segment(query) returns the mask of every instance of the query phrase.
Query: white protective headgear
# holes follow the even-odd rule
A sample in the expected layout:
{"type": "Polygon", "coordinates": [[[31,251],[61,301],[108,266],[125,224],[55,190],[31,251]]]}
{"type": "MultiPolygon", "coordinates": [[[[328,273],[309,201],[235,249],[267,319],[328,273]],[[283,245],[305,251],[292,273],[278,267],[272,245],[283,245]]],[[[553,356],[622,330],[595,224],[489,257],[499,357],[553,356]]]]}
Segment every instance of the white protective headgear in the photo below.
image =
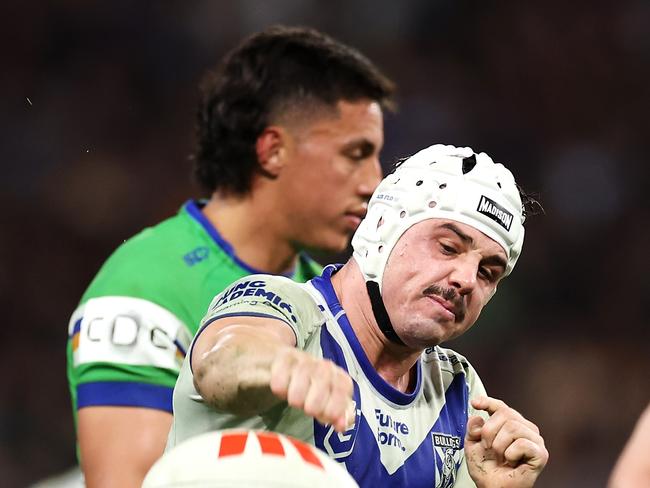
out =
{"type": "Polygon", "coordinates": [[[524,237],[522,201],[512,173],[501,164],[495,162],[485,153],[475,154],[471,148],[437,144],[422,150],[402,162],[400,166],[380,183],[370,200],[367,214],[352,238],[353,255],[367,281],[376,281],[381,289],[384,271],[389,256],[394,246],[405,231],[415,224],[426,219],[437,218],[453,220],[472,226],[500,244],[506,252],[508,260],[505,275],[511,272],[521,252],[524,237]]]}

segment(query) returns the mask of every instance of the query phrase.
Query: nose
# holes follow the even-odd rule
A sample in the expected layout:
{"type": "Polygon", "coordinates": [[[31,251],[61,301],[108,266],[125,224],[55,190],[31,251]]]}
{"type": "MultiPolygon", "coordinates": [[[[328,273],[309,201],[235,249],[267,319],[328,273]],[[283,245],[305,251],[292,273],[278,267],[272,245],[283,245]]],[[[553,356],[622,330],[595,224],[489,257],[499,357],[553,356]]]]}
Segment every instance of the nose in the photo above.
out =
{"type": "Polygon", "coordinates": [[[383,176],[383,171],[380,163],[378,157],[373,156],[365,162],[361,172],[360,182],[358,187],[358,191],[361,196],[367,199],[371,196],[374,191],[379,184],[383,176]]]}
{"type": "Polygon", "coordinates": [[[450,285],[455,288],[458,293],[462,296],[469,295],[475,287],[477,282],[477,265],[468,259],[456,259],[452,270],[449,275],[450,285]]]}

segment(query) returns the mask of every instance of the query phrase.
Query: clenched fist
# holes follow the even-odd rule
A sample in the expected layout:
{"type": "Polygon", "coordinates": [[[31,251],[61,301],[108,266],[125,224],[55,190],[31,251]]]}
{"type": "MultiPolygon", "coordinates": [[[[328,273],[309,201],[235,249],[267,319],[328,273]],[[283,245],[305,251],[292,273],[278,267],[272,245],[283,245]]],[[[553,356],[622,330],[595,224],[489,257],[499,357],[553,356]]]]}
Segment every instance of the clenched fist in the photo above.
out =
{"type": "Polygon", "coordinates": [[[272,393],[282,399],[287,401],[290,406],[300,409],[323,424],[330,424],[339,432],[344,432],[354,418],[354,406],[352,401],[353,385],[351,378],[343,369],[328,360],[317,358],[297,349],[287,347],[278,352],[271,365],[271,376],[270,385],[272,393]]]}

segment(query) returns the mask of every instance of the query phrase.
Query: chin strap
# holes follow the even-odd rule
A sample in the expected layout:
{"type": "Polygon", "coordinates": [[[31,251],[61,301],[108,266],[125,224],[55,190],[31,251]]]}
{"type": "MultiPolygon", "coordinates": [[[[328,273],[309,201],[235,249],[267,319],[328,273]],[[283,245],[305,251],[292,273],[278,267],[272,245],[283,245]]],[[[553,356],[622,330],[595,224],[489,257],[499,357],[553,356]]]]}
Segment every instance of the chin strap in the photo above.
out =
{"type": "Polygon", "coordinates": [[[399,345],[405,345],[395,331],[389,317],[380,294],[378,282],[373,281],[366,281],[366,287],[371,303],[374,316],[380,329],[388,340],[399,345]]]}

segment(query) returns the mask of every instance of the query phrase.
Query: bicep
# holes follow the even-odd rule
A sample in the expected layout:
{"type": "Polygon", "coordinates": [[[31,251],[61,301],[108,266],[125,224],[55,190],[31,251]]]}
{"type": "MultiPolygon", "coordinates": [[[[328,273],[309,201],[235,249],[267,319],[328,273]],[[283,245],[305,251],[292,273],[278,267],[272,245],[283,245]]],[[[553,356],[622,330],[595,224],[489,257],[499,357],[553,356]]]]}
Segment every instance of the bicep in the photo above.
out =
{"type": "Polygon", "coordinates": [[[153,464],[163,454],[173,415],[163,411],[147,408],[102,406],[82,408],[78,410],[78,438],[80,450],[81,463],[85,478],[88,487],[139,487],[146,473],[153,464]]]}
{"type": "Polygon", "coordinates": [[[246,316],[235,316],[215,320],[204,327],[196,338],[191,350],[191,358],[192,368],[195,369],[207,353],[218,348],[223,342],[236,338],[256,338],[268,344],[274,344],[293,347],[297,345],[295,331],[286,323],[280,319],[272,317],[246,316]]]}

